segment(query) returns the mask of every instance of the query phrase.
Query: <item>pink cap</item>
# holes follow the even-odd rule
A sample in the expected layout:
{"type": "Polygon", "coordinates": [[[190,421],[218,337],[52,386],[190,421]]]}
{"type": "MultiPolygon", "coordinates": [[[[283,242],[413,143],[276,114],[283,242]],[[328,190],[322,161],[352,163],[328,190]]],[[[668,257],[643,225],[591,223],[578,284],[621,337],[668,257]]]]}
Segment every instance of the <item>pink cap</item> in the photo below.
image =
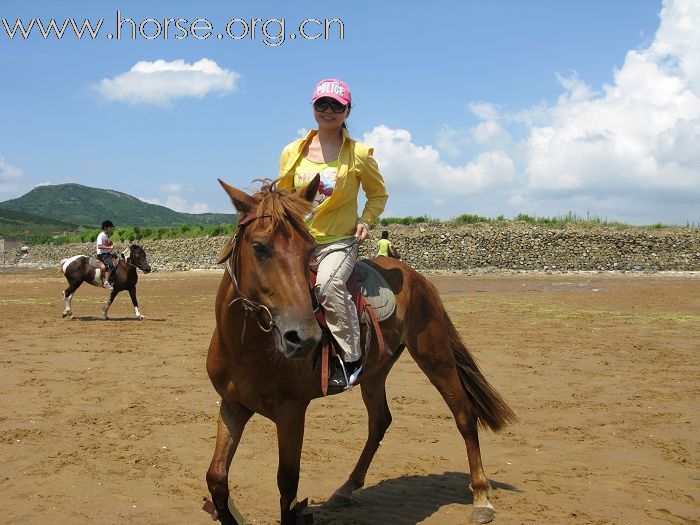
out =
{"type": "Polygon", "coordinates": [[[312,99],[312,103],[323,97],[330,97],[345,105],[349,104],[351,101],[351,96],[349,87],[343,82],[337,79],[326,79],[319,82],[316,87],[312,99]]]}

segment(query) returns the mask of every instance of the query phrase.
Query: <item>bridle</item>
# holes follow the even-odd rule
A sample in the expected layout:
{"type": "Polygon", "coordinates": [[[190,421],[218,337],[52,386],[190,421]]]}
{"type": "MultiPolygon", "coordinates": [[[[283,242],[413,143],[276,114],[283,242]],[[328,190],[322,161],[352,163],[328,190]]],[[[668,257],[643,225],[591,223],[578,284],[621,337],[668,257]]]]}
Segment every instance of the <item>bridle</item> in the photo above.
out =
{"type": "Polygon", "coordinates": [[[131,252],[130,248],[125,249],[120,255],[119,261],[123,261],[124,263],[129,265],[135,268],[140,269],[140,267],[130,262],[131,256],[131,252]]]}
{"type": "Polygon", "coordinates": [[[243,342],[246,326],[246,320],[248,316],[254,316],[260,329],[266,333],[271,332],[276,326],[269,308],[263,304],[246,297],[240,289],[236,275],[239,265],[238,263],[240,243],[245,227],[255,220],[272,217],[266,210],[261,216],[254,213],[250,213],[239,222],[231,243],[232,247],[230,256],[226,261],[226,268],[230,277],[234,292],[234,297],[228,306],[231,307],[238,302],[244,308],[243,324],[243,328],[241,336],[241,343],[243,342]]]}

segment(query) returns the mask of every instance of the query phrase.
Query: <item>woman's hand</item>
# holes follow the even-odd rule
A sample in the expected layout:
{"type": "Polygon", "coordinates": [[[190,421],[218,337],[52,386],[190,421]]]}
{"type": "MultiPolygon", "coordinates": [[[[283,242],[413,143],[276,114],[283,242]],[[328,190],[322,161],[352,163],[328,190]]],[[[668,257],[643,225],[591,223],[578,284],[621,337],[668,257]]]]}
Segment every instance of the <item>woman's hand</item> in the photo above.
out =
{"type": "Polygon", "coordinates": [[[356,231],[354,236],[359,239],[359,243],[362,243],[369,235],[369,229],[367,224],[359,220],[356,225],[356,231]]]}

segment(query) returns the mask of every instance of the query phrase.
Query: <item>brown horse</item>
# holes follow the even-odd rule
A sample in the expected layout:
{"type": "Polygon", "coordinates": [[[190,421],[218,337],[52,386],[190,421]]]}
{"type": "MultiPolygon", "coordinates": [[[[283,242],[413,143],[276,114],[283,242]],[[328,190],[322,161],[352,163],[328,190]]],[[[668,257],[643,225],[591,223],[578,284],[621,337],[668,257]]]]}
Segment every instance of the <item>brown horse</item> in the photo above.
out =
{"type": "MultiPolygon", "coordinates": [[[[146,259],[146,253],[140,245],[133,244],[115,262],[115,269],[113,273],[113,288],[107,303],[102,311],[102,318],[108,320],[108,310],[118,293],[123,290],[127,290],[130,295],[137,319],[141,320],[143,317],[139,309],[136,294],[136,286],[138,279],[136,268],[140,269],[145,273],[149,273],[151,268],[146,259]]],[[[101,268],[96,268],[91,265],[90,257],[83,255],[79,255],[60,261],[62,271],[68,282],[69,286],[64,291],[64,298],[65,308],[63,312],[63,317],[72,316],[72,301],[74,292],[85,282],[98,287],[102,287],[104,271],[104,264],[99,262],[101,268]]]]}
{"type": "MultiPolygon", "coordinates": [[[[257,412],[276,423],[279,449],[278,481],[282,525],[305,523],[296,500],[306,409],[312,399],[322,396],[320,360],[318,354],[321,333],[314,311],[309,282],[309,267],[313,241],[302,221],[318,188],[318,177],[298,194],[289,194],[268,183],[253,197],[220,181],[240,216],[238,230],[221,259],[227,258],[227,269],[217,292],[215,309],[216,325],[208,352],[207,371],[221,401],[215,450],[206,478],[213,502],[207,502],[204,508],[226,525],[244,523],[231,498],[228,485],[228,472],[246,423],[257,412]]],[[[401,262],[391,258],[379,258],[372,261],[391,286],[397,300],[396,312],[380,325],[391,354],[382,357],[379,351],[365,354],[365,371],[360,381],[362,397],[369,416],[369,436],[357,463],[348,480],[333,495],[332,503],[349,503],[353,491],[363,486],[368,467],[391,421],[385,390],[386,377],[405,347],[445,400],[466,443],[474,501],[473,522],[486,523],[493,519],[494,511],[489,499],[490,484],[482,468],[477,427],[478,422],[497,432],[516,416],[483,376],[449,318],[435,288],[423,276],[401,262]]]]}

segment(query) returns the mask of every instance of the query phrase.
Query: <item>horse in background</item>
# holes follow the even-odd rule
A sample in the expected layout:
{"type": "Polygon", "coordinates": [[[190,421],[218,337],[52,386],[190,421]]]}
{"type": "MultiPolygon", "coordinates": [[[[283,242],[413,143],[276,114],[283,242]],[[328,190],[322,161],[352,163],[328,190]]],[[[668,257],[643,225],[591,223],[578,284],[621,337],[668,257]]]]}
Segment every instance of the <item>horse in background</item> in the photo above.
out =
{"type": "MultiPolygon", "coordinates": [[[[115,262],[115,269],[113,273],[113,287],[108,301],[102,311],[103,320],[108,320],[108,310],[118,293],[123,290],[128,291],[132,301],[137,319],[141,321],[143,317],[139,309],[136,294],[136,285],[138,280],[137,267],[145,273],[149,273],[151,268],[147,261],[146,254],[142,247],[133,243],[128,249],[123,252],[115,262]]],[[[60,260],[61,270],[70,285],[64,291],[64,298],[65,308],[62,317],[73,316],[72,307],[72,301],[74,293],[84,282],[94,286],[102,287],[104,278],[104,265],[94,257],[79,255],[60,260]]]]}

